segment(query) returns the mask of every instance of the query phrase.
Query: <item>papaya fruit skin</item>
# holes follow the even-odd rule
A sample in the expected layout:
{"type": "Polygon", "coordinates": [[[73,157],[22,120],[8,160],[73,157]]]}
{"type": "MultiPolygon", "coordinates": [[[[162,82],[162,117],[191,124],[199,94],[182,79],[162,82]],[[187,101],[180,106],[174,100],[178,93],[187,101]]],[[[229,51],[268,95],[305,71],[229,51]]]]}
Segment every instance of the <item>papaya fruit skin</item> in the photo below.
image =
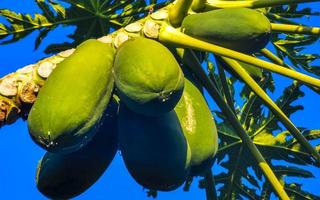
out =
{"type": "Polygon", "coordinates": [[[175,108],[175,111],[178,117],[183,130],[183,132],[187,140],[191,150],[191,175],[200,175],[205,172],[211,167],[213,163],[213,159],[218,149],[218,137],[216,125],[210,110],[204,98],[201,93],[196,86],[186,79],[185,82],[185,86],[183,94],[180,100],[175,108]]]}
{"type": "Polygon", "coordinates": [[[104,117],[102,124],[97,133],[89,143],[78,151],[67,154],[58,154],[47,152],[39,162],[36,180],[38,190],[47,197],[53,199],[68,199],[79,195],[82,193],[95,183],[108,167],[113,159],[116,153],[118,145],[117,140],[117,104],[113,101],[109,106],[104,117]]]}
{"type": "Polygon", "coordinates": [[[61,62],[47,79],[46,83],[40,91],[36,101],[32,107],[28,119],[28,126],[29,132],[33,140],[39,145],[48,151],[53,152],[66,153],[75,151],[88,142],[96,132],[96,127],[109,101],[113,89],[114,81],[112,74],[112,68],[115,51],[111,45],[100,42],[96,40],[88,40],[78,46],[76,50],[72,55],[61,62]]]}
{"type": "Polygon", "coordinates": [[[171,111],[179,100],[183,91],[184,81],[184,77],[183,73],[174,57],[167,48],[160,43],[153,40],[139,37],[125,42],[117,51],[114,64],[114,74],[116,87],[121,100],[126,104],[128,108],[138,113],[146,115],[155,116],[171,111]]]}
{"type": "Polygon", "coordinates": [[[160,116],[152,117],[139,114],[134,112],[122,105],[120,105],[119,120],[118,122],[119,126],[119,147],[127,169],[133,178],[141,185],[146,188],[163,191],[170,191],[175,189],[178,187],[185,181],[190,169],[190,162],[191,152],[183,133],[177,117],[174,111],[166,113],[160,116]]]}
{"type": "Polygon", "coordinates": [[[224,47],[245,53],[254,53],[265,47],[270,40],[271,32],[271,25],[267,17],[266,17],[261,13],[255,10],[247,8],[229,8],[225,9],[221,9],[208,12],[190,15],[185,18],[181,26],[181,30],[186,34],[199,39],[224,47]]]}

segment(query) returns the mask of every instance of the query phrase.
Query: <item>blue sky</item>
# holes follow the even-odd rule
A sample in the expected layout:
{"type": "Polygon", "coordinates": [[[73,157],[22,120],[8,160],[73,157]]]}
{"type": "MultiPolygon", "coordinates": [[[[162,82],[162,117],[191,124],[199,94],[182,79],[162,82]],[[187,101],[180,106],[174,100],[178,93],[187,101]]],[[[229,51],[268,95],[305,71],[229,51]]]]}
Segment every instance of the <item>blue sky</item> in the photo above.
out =
{"type": "MultiPolygon", "coordinates": [[[[1,157],[0,168],[0,199],[8,199],[12,200],[25,199],[41,200],[46,198],[39,193],[35,186],[35,172],[38,161],[45,152],[41,148],[34,144],[28,134],[25,121],[19,120],[12,125],[0,128],[0,153],[1,157]]],[[[98,182],[87,191],[76,199],[83,200],[122,199],[139,200],[148,199],[141,186],[135,183],[128,173],[124,166],[119,152],[108,169],[98,182]]],[[[25,39],[13,44],[5,45],[0,46],[0,77],[26,65],[33,63],[44,57],[48,57],[43,52],[44,48],[51,43],[63,40],[69,40],[66,36],[74,30],[72,27],[64,27],[50,33],[38,50],[34,51],[34,42],[38,33],[34,32],[25,39]]],[[[299,127],[306,127],[310,129],[320,129],[319,119],[320,107],[319,103],[320,97],[306,88],[303,88],[307,95],[300,103],[305,104],[305,109],[296,113],[292,117],[292,121],[299,127]]],[[[183,192],[181,187],[175,191],[167,193],[161,192],[158,196],[158,200],[195,199],[205,199],[205,192],[199,189],[196,180],[191,188],[190,192],[183,192]]],[[[28,0],[1,0],[0,4],[0,8],[9,8],[18,12],[37,12],[34,6],[34,1],[28,0]]],[[[305,181],[306,189],[320,195],[319,188],[320,169],[312,168],[316,176],[315,180],[305,181]]],[[[276,84],[285,86],[291,83],[289,79],[276,76],[276,84]]],[[[319,24],[320,17],[316,17],[309,21],[304,22],[311,24],[319,24]]],[[[320,3],[313,3],[312,6],[316,11],[320,7],[320,3]]],[[[319,42],[312,50],[319,52],[319,42]]],[[[212,102],[211,107],[215,107],[212,102]]],[[[277,92],[275,96],[280,95],[277,92]]]]}

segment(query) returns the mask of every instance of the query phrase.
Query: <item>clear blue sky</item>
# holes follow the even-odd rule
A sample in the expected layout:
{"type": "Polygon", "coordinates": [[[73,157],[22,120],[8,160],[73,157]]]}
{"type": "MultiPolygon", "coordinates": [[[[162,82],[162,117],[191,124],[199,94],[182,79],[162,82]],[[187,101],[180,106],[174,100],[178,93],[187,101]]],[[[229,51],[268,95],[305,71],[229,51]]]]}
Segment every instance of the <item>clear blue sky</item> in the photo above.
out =
{"type": "MultiPolygon", "coordinates": [[[[0,199],[16,200],[25,199],[40,200],[46,198],[39,193],[35,186],[35,172],[38,161],[45,152],[32,142],[27,131],[26,123],[19,119],[18,122],[0,129],[0,153],[1,157],[0,168],[0,199]]],[[[75,199],[84,200],[122,199],[139,200],[148,199],[141,186],[135,183],[128,173],[124,166],[121,156],[118,153],[111,165],[100,180],[87,191],[75,199]]],[[[42,53],[47,44],[48,44],[67,39],[66,35],[74,30],[71,26],[64,28],[60,28],[50,33],[37,51],[34,51],[34,42],[38,32],[33,33],[25,39],[13,44],[0,46],[0,77],[9,73],[28,64],[34,63],[40,59],[48,56],[42,53]]],[[[305,88],[306,96],[303,100],[305,107],[304,111],[300,111],[293,115],[292,120],[299,127],[306,127],[312,129],[320,129],[319,119],[320,107],[319,103],[320,97],[307,89],[305,88]]],[[[167,193],[161,192],[158,196],[158,200],[195,199],[205,199],[204,191],[198,189],[198,184],[196,180],[191,188],[190,192],[183,192],[181,188],[175,191],[167,193]]],[[[0,8],[9,8],[18,12],[37,12],[34,6],[34,1],[30,0],[1,0],[0,4],[0,8]]],[[[320,170],[313,167],[316,179],[306,181],[306,189],[320,195],[319,188],[320,170]]],[[[284,86],[290,83],[289,79],[283,78],[277,76],[276,83],[284,86]]],[[[319,24],[320,17],[313,19],[309,24],[319,24]]],[[[314,10],[319,10],[320,3],[312,3],[314,10]]],[[[319,52],[319,42],[313,50],[319,52]]]]}

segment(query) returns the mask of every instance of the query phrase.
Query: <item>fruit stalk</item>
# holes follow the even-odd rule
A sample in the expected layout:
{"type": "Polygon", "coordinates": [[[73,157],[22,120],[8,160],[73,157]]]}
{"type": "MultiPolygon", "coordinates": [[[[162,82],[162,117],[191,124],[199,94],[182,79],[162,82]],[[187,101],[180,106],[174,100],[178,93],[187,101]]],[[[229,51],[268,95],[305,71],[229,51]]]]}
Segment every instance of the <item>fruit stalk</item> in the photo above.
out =
{"type": "MultiPolygon", "coordinates": [[[[202,68],[200,63],[198,61],[197,65],[190,65],[191,72],[195,73],[201,83],[205,88],[217,104],[220,109],[222,110],[229,122],[241,139],[247,149],[248,148],[252,155],[256,160],[260,168],[265,176],[272,186],[275,191],[282,200],[289,200],[289,198],[283,187],[264,158],[249,136],[244,129],[240,123],[236,116],[228,105],[224,100],[219,91],[208,77],[202,68]]],[[[193,59],[196,60],[196,58],[193,59]]]]}
{"type": "Polygon", "coordinates": [[[319,0],[271,0],[273,1],[267,0],[260,0],[240,1],[232,1],[208,0],[205,6],[205,10],[209,10],[225,8],[238,8],[243,7],[256,9],[257,8],[261,8],[277,6],[295,4],[302,3],[319,2],[319,0]]]}
{"type": "Polygon", "coordinates": [[[212,44],[199,40],[184,34],[179,31],[168,25],[166,26],[164,25],[161,30],[159,36],[159,40],[164,43],[167,43],[186,48],[190,48],[205,51],[211,52],[217,55],[223,56],[244,62],[252,65],[258,67],[283,75],[313,86],[320,88],[320,80],[304,74],[288,69],[279,65],[258,59],[252,56],[247,55],[230,49],[225,48],[212,44]]]}
{"type": "Polygon", "coordinates": [[[205,3],[208,1],[204,0],[193,0],[192,5],[192,10],[197,12],[200,11],[205,8],[205,3]]]}
{"type": "Polygon", "coordinates": [[[316,161],[320,164],[320,154],[311,146],[307,140],[301,133],[299,130],[291,121],[285,114],[272,100],[258,84],[242,67],[237,61],[228,58],[222,57],[221,57],[224,62],[233,69],[242,80],[251,88],[254,93],[262,99],[262,100],[269,108],[273,113],[273,114],[277,116],[283,124],[300,144],[313,156],[316,161]]]}
{"type": "Polygon", "coordinates": [[[178,0],[170,7],[169,8],[169,20],[172,26],[176,27],[180,26],[185,16],[187,16],[188,12],[189,9],[192,3],[192,0],[178,0]]]}
{"type": "Polygon", "coordinates": [[[271,27],[272,31],[276,32],[285,33],[305,34],[310,35],[320,35],[320,28],[318,27],[309,27],[298,25],[285,24],[281,24],[271,23],[271,27]]]}

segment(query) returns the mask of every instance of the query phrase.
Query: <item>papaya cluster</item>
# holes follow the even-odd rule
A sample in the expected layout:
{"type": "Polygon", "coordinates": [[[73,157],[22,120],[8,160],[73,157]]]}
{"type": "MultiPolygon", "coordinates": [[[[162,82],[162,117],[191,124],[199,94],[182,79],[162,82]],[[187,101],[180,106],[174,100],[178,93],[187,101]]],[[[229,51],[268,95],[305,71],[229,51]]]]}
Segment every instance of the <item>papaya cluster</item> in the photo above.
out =
{"type": "MultiPolygon", "coordinates": [[[[202,88],[197,79],[184,65],[188,65],[183,55],[185,50],[172,47],[168,48],[157,41],[141,37],[129,39],[117,49],[110,43],[105,43],[91,39],[79,45],[74,53],[59,64],[49,77],[37,97],[28,117],[28,129],[33,140],[48,152],[39,161],[36,178],[36,183],[40,192],[49,198],[56,199],[67,199],[77,196],[94,184],[109,166],[119,149],[127,169],[136,182],[145,188],[162,191],[171,191],[182,185],[189,176],[196,176],[205,174],[212,166],[214,157],[218,147],[218,139],[215,121],[202,93],[202,88]]],[[[223,46],[248,53],[252,53],[265,45],[268,37],[269,26],[259,27],[251,25],[251,35],[248,29],[231,38],[230,29],[220,30],[216,29],[218,22],[227,22],[233,24],[233,17],[243,17],[248,20],[247,13],[256,20],[253,15],[263,17],[260,13],[246,9],[227,9],[191,15],[186,17],[182,24],[181,30],[187,34],[223,46]],[[259,40],[259,47],[243,44],[259,40]]],[[[203,53],[199,51],[198,56],[200,61],[203,53]]]]}

